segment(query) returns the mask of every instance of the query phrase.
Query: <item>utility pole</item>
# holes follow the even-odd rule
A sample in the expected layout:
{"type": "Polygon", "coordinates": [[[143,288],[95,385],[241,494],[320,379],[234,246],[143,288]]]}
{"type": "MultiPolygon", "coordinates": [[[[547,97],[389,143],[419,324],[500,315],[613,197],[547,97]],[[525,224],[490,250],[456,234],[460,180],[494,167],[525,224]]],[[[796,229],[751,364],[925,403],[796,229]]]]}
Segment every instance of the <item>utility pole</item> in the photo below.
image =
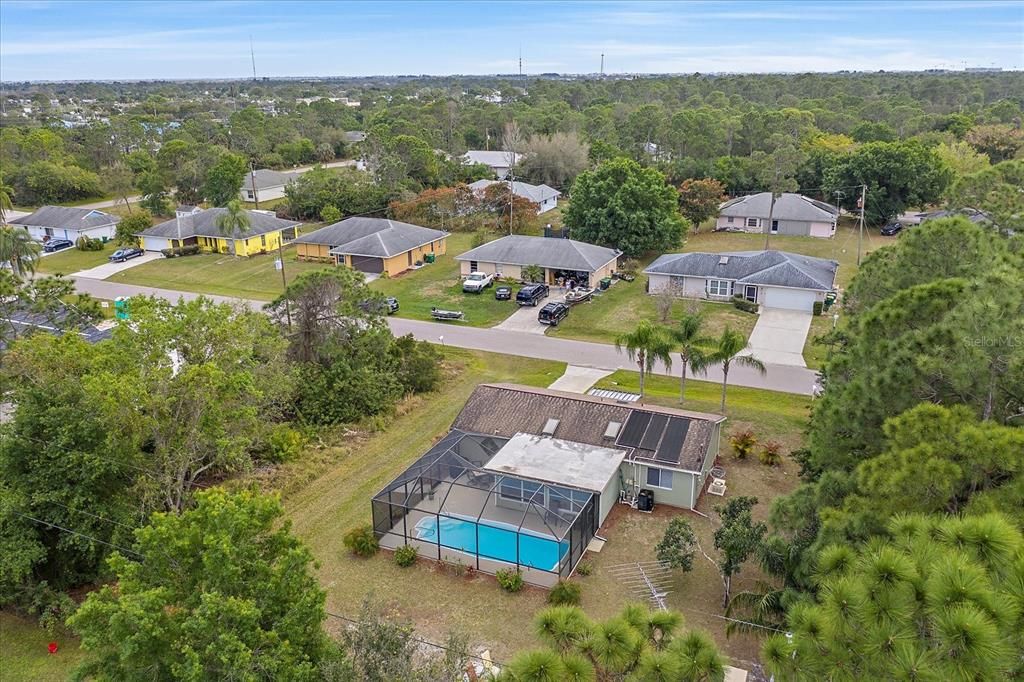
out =
{"type": "Polygon", "coordinates": [[[866,192],[866,184],[862,184],[861,189],[862,190],[859,202],[860,213],[859,224],[857,262],[858,268],[861,264],[863,235],[865,216],[866,192]]]}
{"type": "MultiPolygon", "coordinates": [[[[283,236],[283,230],[278,237],[278,244],[277,248],[278,254],[278,263],[280,263],[280,270],[282,275],[283,291],[286,292],[287,286],[287,281],[286,277],[282,246],[283,236]]],[[[285,297],[286,317],[289,333],[292,328],[292,324],[290,312],[290,303],[287,297],[285,297]]]]}
{"type": "Polygon", "coordinates": [[[604,53],[601,53],[600,58],[600,70],[599,74],[603,79],[604,71],[604,53]]]}
{"type": "Polygon", "coordinates": [[[254,169],[253,162],[250,158],[250,179],[252,192],[254,200],[255,208],[257,210],[259,210],[259,206],[258,195],[255,182],[254,169]]]}
{"type": "Polygon", "coordinates": [[[771,195],[767,226],[766,227],[766,237],[764,250],[767,251],[769,248],[769,243],[772,225],[774,205],[776,201],[776,194],[774,190],[771,190],[771,195]]]}

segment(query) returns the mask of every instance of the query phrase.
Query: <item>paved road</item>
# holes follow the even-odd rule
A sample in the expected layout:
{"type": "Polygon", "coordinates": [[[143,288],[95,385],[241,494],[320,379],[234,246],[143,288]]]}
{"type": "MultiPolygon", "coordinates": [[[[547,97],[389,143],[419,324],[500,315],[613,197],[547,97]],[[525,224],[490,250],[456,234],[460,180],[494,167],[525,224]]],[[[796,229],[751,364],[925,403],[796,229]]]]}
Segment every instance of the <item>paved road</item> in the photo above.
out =
{"type": "MultiPolygon", "coordinates": [[[[617,352],[611,345],[551,337],[522,332],[464,326],[457,323],[450,324],[395,318],[389,318],[391,329],[397,335],[411,334],[418,339],[463,348],[477,349],[518,356],[559,361],[574,365],[605,370],[636,369],[626,356],[617,352]]],[[[730,384],[811,396],[816,376],[813,370],[792,366],[768,365],[766,375],[762,376],[753,370],[735,366],[730,372],[730,384]]],[[[176,301],[180,298],[191,301],[201,294],[130,285],[87,278],[75,278],[77,290],[100,298],[112,299],[118,296],[149,295],[176,301]]],[[[245,304],[256,311],[262,308],[263,302],[219,296],[207,296],[214,301],[245,304]]],[[[721,382],[721,369],[713,366],[702,379],[721,382]]],[[[674,374],[659,363],[653,371],[660,374],[674,374]]]]}

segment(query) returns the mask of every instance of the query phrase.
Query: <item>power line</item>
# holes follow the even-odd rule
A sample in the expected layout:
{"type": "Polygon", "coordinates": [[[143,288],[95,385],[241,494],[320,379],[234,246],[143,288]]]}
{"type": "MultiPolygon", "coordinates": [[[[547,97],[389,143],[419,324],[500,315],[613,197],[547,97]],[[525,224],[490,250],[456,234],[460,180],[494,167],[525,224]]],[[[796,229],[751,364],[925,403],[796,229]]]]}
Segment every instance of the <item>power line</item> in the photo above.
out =
{"type": "Polygon", "coordinates": [[[10,509],[13,513],[37,523],[82,537],[133,555],[141,559],[145,560],[145,556],[135,551],[75,530],[64,527],[54,523],[36,518],[22,513],[14,509],[10,509]]]}

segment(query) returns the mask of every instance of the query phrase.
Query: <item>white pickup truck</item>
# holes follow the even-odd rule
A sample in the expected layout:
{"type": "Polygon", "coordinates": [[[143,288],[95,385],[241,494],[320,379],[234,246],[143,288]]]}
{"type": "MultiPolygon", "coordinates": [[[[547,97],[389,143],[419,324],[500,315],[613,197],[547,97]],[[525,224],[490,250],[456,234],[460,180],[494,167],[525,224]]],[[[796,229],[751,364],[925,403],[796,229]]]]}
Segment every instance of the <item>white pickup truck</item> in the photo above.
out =
{"type": "Polygon", "coordinates": [[[480,293],[486,288],[492,286],[495,275],[476,271],[469,274],[463,281],[462,288],[464,292],[473,293],[480,293]]]}

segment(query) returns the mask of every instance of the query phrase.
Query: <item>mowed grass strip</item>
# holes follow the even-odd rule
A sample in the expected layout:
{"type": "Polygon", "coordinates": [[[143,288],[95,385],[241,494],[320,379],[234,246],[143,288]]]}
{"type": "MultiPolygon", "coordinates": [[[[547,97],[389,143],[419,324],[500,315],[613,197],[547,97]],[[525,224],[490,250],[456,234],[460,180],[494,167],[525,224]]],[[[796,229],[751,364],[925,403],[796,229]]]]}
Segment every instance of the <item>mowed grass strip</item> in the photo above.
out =
{"type": "MultiPolygon", "coordinates": [[[[174,258],[160,258],[112,275],[107,281],[127,284],[267,301],[275,299],[283,290],[282,273],[275,268],[276,252],[248,257],[238,257],[227,254],[203,254],[174,258]]],[[[302,261],[298,260],[293,246],[283,248],[285,274],[289,283],[301,274],[332,266],[328,264],[302,261]]]]}
{"type": "Polygon", "coordinates": [[[86,657],[80,648],[77,638],[65,633],[51,634],[41,628],[34,622],[11,613],[0,611],[0,680],[30,680],[34,682],[63,681],[69,679],[73,671],[86,657]],[[56,642],[59,648],[55,654],[50,654],[47,647],[50,642],[56,642]]]}
{"type": "Polygon", "coordinates": [[[69,275],[107,263],[110,255],[120,247],[110,240],[104,245],[102,250],[96,251],[83,251],[73,247],[43,256],[36,262],[36,271],[40,274],[52,275],[56,274],[69,275]]]}

